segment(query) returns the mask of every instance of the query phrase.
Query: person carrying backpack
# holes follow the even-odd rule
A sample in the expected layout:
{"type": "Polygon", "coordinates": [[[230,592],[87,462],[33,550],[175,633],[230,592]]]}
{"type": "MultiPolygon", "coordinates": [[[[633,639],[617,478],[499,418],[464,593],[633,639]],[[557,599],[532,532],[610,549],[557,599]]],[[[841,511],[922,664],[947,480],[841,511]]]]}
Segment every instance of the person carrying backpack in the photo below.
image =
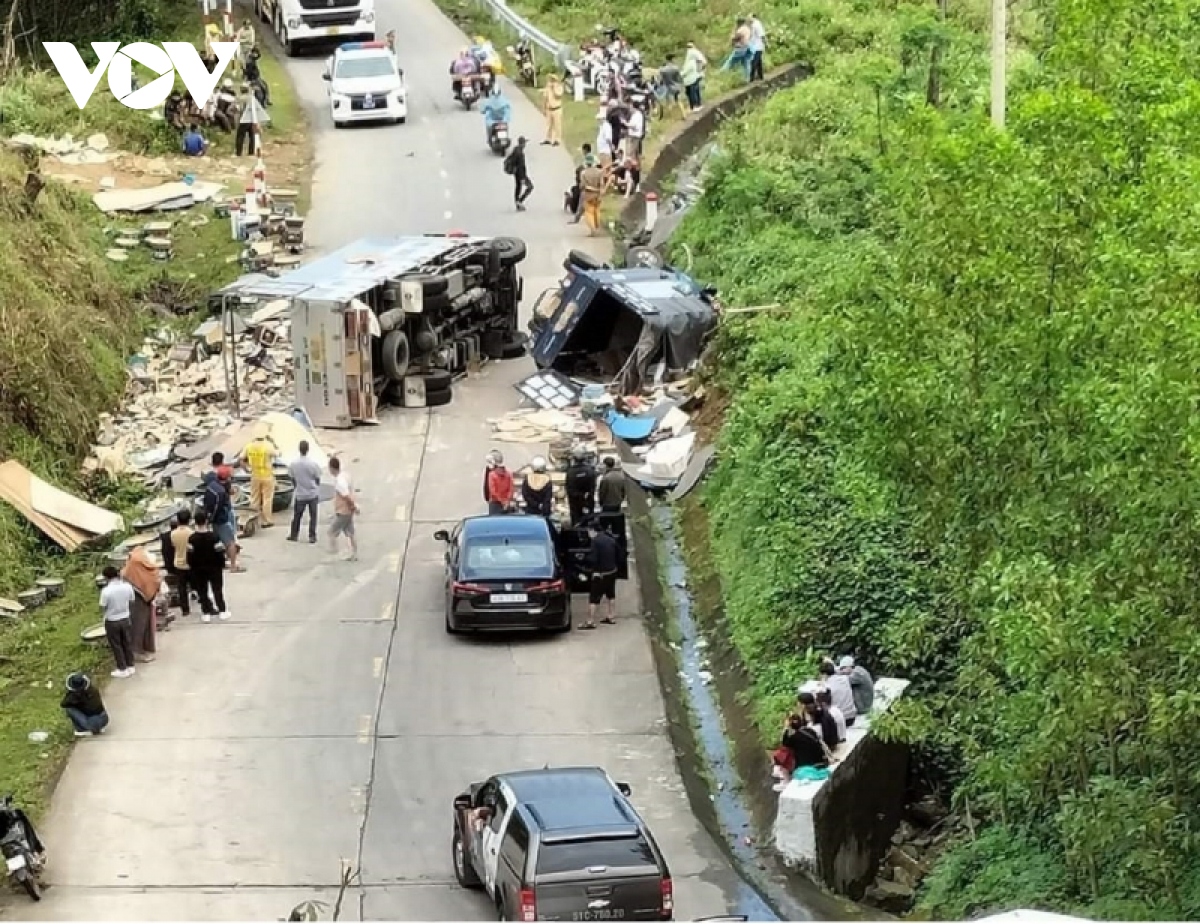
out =
{"type": "Polygon", "coordinates": [[[487,456],[483,487],[484,499],[488,503],[489,515],[505,514],[511,509],[514,499],[514,480],[510,471],[505,466],[500,451],[494,450],[487,456]]]}
{"type": "Polygon", "coordinates": [[[504,162],[504,171],[514,178],[514,202],[517,211],[525,211],[524,203],[532,192],[534,187],[529,177],[526,159],[526,151],[527,139],[522,135],[517,141],[516,145],[507,155],[504,162]]]}
{"type": "Polygon", "coordinates": [[[244,570],[238,563],[237,525],[232,502],[231,470],[226,466],[223,453],[217,452],[212,455],[212,470],[206,473],[203,479],[205,490],[202,501],[211,528],[225,549],[228,559],[230,571],[236,573],[244,570]]]}
{"type": "Polygon", "coordinates": [[[596,472],[582,451],[576,450],[565,474],[565,491],[567,496],[571,526],[578,526],[584,519],[592,516],[595,511],[595,498],[597,483],[596,472]]]}

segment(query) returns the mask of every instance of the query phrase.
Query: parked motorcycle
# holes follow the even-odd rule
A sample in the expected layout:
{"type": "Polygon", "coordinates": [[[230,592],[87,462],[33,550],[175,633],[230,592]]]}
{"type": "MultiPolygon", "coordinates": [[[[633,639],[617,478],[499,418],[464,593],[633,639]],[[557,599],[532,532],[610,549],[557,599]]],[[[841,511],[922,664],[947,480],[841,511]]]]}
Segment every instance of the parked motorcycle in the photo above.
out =
{"type": "Polygon", "coordinates": [[[511,145],[508,124],[505,122],[496,122],[490,127],[488,140],[490,150],[494,153],[500,155],[506,155],[511,145]]]}
{"type": "Polygon", "coordinates": [[[520,77],[529,87],[537,87],[537,74],[532,45],[528,39],[522,38],[515,47],[510,45],[507,52],[514,57],[517,63],[517,70],[520,77]]]}
{"type": "Polygon", "coordinates": [[[40,844],[31,842],[32,828],[24,812],[13,806],[13,798],[9,794],[0,805],[0,851],[3,855],[10,880],[19,883],[33,901],[41,901],[41,886],[38,878],[41,871],[40,844]]]}

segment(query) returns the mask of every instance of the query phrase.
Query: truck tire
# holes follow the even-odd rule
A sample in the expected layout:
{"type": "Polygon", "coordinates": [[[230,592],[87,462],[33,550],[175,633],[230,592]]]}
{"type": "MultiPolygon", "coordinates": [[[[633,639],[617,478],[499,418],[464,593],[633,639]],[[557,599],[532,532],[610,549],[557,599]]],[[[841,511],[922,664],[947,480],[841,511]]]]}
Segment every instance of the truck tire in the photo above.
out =
{"type": "Polygon", "coordinates": [[[448,390],[452,387],[453,377],[449,371],[441,370],[437,370],[423,375],[426,393],[448,390]]]}
{"type": "Polygon", "coordinates": [[[489,331],[482,334],[480,350],[488,359],[497,360],[501,359],[505,345],[505,337],[503,333],[496,331],[489,331]]]}
{"type": "Polygon", "coordinates": [[[569,252],[567,257],[564,262],[564,269],[569,271],[573,269],[588,270],[600,269],[603,265],[601,261],[582,251],[574,249],[569,252]]]}
{"type": "Polygon", "coordinates": [[[525,259],[527,255],[527,246],[523,240],[511,237],[497,237],[492,242],[492,249],[499,254],[499,262],[502,267],[513,266],[525,259]]]}
{"type": "Polygon", "coordinates": [[[433,391],[426,391],[425,407],[435,407],[447,405],[452,402],[453,393],[452,388],[445,388],[445,389],[433,391]]]}
{"type": "Polygon", "coordinates": [[[509,360],[523,357],[526,353],[526,344],[524,338],[516,337],[511,339],[504,341],[499,358],[502,360],[509,360]]]}
{"type": "Polygon", "coordinates": [[[383,370],[392,381],[397,382],[401,381],[407,373],[411,356],[408,338],[403,330],[392,330],[384,337],[381,348],[383,370]]]}
{"type": "Polygon", "coordinates": [[[647,246],[636,246],[631,248],[626,252],[624,261],[627,268],[645,268],[660,269],[664,267],[666,262],[662,255],[655,249],[647,246]]]}

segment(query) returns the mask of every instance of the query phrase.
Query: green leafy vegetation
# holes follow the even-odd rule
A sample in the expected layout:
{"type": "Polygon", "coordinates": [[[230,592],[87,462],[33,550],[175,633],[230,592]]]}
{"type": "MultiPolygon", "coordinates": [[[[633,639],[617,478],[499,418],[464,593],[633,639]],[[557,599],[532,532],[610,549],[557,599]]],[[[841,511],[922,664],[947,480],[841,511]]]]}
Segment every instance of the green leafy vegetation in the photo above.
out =
{"type": "MultiPolygon", "coordinates": [[[[152,325],[164,323],[142,306],[167,294],[187,306],[240,273],[227,222],[215,220],[205,206],[172,215],[175,257],[165,267],[138,251],[122,264],[105,258],[116,228],[140,226],[149,216],[103,216],[83,188],[48,178],[36,196],[26,194],[27,177],[36,166],[8,146],[0,148],[0,432],[0,461],[15,459],[51,482],[126,514],[141,495],[127,483],[82,477],[79,466],[91,443],[100,413],[114,409],[126,385],[126,363],[152,325]]],[[[82,643],[80,631],[99,621],[92,578],[106,562],[102,550],[64,555],[8,505],[0,502],[0,595],[11,597],[44,576],[67,581],[66,597],[15,619],[0,619],[0,758],[6,785],[27,807],[43,808],[72,737],[58,710],[64,676],[75,668],[92,671],[109,662],[106,650],[82,643]],[[45,743],[28,740],[34,730],[52,733],[45,743]]],[[[146,113],[124,108],[100,88],[83,113],[76,107],[55,71],[38,70],[36,60],[26,60],[0,84],[0,134],[30,133],[41,136],[107,134],[113,149],[154,157],[176,153],[178,137],[146,113]]],[[[155,3],[138,0],[85,4],[90,11],[84,36],[80,4],[50,1],[23,15],[36,18],[37,40],[200,40],[199,8],[190,0],[155,3]]],[[[301,108],[280,64],[266,53],[260,63],[273,94],[266,155],[277,176],[286,169],[302,190],[306,157],[301,108]]],[[[214,159],[232,154],[231,136],[213,135],[214,159]]],[[[216,168],[208,157],[194,164],[198,176],[216,168]]],[[[121,162],[106,168],[121,177],[121,162]]]]}
{"type": "Polygon", "coordinates": [[[724,130],[722,159],[679,237],[696,257],[695,274],[719,285],[730,304],[783,303],[789,312],[731,318],[721,333],[714,380],[732,402],[720,435],[721,461],[704,495],[730,636],[753,678],[752,696],[763,733],[773,737],[798,681],[811,676],[815,652],[855,651],[877,674],[910,677],[915,685],[882,731],[915,743],[923,778],[974,820],[978,834],[946,853],[922,893],[923,912],[944,918],[1029,904],[1114,919],[1188,919],[1200,913],[1200,863],[1195,826],[1200,788],[1200,744],[1189,732],[1200,710],[1197,566],[1200,557],[1196,367],[1200,357],[1195,278],[1200,231],[1192,189],[1200,172],[1200,86],[1193,73],[1200,34],[1194,3],[1062,0],[1012,6],[1021,52],[1012,67],[1007,132],[987,123],[986,8],[978,2],[802,2],[788,13],[817,75],[724,130]]]}

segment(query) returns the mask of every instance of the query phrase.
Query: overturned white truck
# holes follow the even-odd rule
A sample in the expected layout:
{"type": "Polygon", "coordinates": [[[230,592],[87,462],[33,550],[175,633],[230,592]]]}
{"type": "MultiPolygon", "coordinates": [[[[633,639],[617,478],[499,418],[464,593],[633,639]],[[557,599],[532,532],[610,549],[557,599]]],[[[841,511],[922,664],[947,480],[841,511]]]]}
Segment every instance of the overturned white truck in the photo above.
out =
{"type": "Polygon", "coordinates": [[[526,256],[526,243],[516,238],[477,238],[460,235],[429,235],[408,237],[362,239],[279,277],[252,273],[214,294],[214,299],[225,316],[276,300],[289,301],[296,400],[317,427],[343,428],[374,419],[378,401],[418,407],[445,405],[452,399],[452,382],[480,359],[511,359],[525,354],[526,340],[518,327],[518,312],[524,286],[517,266],[526,256]]]}

